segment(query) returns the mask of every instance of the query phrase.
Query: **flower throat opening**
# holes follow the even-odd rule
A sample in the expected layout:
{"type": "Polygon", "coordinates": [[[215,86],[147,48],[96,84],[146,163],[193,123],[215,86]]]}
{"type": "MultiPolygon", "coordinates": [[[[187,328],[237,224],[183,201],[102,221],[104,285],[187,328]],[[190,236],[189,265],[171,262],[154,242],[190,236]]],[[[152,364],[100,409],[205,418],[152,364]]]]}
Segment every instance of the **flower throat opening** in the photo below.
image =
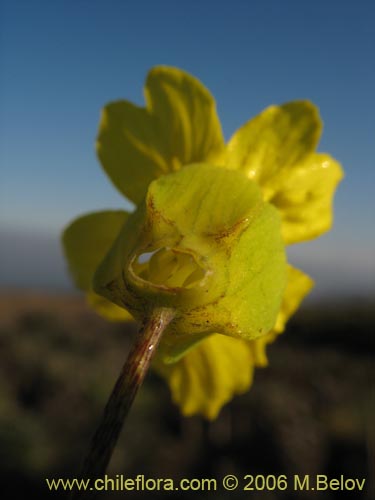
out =
{"type": "Polygon", "coordinates": [[[161,248],[149,253],[144,253],[139,255],[132,265],[133,271],[138,277],[155,285],[160,286],[174,288],[192,288],[197,285],[205,276],[205,271],[196,261],[192,255],[183,251],[172,248],[161,248]]]}

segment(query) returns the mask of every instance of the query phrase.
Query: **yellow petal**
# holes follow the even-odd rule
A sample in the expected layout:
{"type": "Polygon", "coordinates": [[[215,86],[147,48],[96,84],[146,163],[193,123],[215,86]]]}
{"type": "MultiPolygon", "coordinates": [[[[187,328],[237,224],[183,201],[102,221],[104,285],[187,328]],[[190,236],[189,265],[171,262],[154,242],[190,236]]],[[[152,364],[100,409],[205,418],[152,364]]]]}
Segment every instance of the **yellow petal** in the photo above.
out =
{"type": "Polygon", "coordinates": [[[116,305],[105,298],[99,295],[92,291],[89,291],[86,295],[87,302],[99,315],[110,321],[117,322],[129,321],[133,320],[133,316],[125,309],[116,305]]]}
{"type": "Polygon", "coordinates": [[[234,395],[243,393],[249,389],[253,376],[252,349],[249,342],[232,338],[218,334],[213,334],[203,340],[193,348],[182,358],[178,362],[171,364],[165,364],[156,359],[155,368],[168,381],[172,394],[173,401],[180,406],[182,413],[186,416],[200,414],[211,420],[215,418],[224,404],[231,400],[234,395]]]}
{"type": "Polygon", "coordinates": [[[288,244],[309,240],[318,236],[327,231],[331,228],[333,216],[332,206],[334,193],[337,185],[343,176],[340,164],[327,154],[316,153],[310,155],[301,163],[289,168],[283,169],[268,182],[264,188],[265,198],[279,209],[282,220],[282,233],[284,241],[288,244]]]}
{"type": "MultiPolygon", "coordinates": [[[[282,303],[275,327],[268,335],[249,342],[228,337],[218,334],[214,334],[200,341],[194,346],[190,337],[183,340],[192,347],[184,356],[173,363],[167,361],[176,358],[170,357],[169,346],[163,350],[163,341],[159,348],[154,366],[159,373],[166,379],[170,387],[174,402],[179,405],[183,414],[187,416],[200,414],[211,420],[216,418],[223,405],[230,401],[236,395],[246,392],[252,384],[254,368],[267,366],[268,362],[266,352],[267,345],[275,340],[276,336],[284,330],[287,320],[291,317],[313,285],[313,281],[305,274],[292,266],[288,266],[288,280],[282,303]]],[[[94,308],[105,307],[100,313],[111,320],[125,320],[131,318],[130,314],[126,318],[127,312],[95,294],[94,303],[94,308]],[[95,304],[96,299],[102,300],[104,304],[95,304]]],[[[179,344],[175,349],[184,351],[179,344]]]]}
{"type": "Polygon", "coordinates": [[[251,386],[254,368],[267,366],[266,346],[274,340],[278,334],[282,332],[288,319],[296,310],[304,297],[310,290],[313,284],[312,280],[302,272],[292,266],[288,266],[288,281],[275,327],[268,335],[252,341],[246,341],[232,338],[218,334],[214,334],[191,346],[187,353],[175,362],[170,362],[173,358],[168,358],[168,346],[161,345],[162,349],[158,351],[154,367],[167,381],[171,389],[173,401],[180,407],[183,414],[187,416],[198,414],[202,415],[211,420],[217,416],[221,408],[236,395],[247,391],[251,386]]]}
{"type": "Polygon", "coordinates": [[[90,290],[92,278],[99,264],[113,244],[114,241],[120,230],[127,219],[129,213],[119,210],[117,211],[104,211],[87,214],[76,219],[65,229],[62,236],[63,248],[68,264],[69,270],[77,287],[83,290],[90,290]]]}
{"type": "Polygon", "coordinates": [[[164,157],[163,131],[157,129],[156,120],[146,109],[138,107],[127,101],[118,101],[107,105],[102,112],[97,141],[97,153],[103,167],[115,186],[126,196],[137,204],[142,200],[150,182],[168,171],[169,167],[164,157]]]}
{"type": "Polygon", "coordinates": [[[210,161],[214,163],[224,150],[224,143],[220,124],[216,111],[215,101],[207,89],[195,78],[187,73],[175,68],[161,66],[151,70],[148,75],[145,87],[146,108],[140,108],[126,101],[113,102],[104,108],[102,115],[97,143],[98,155],[105,170],[117,188],[126,196],[137,204],[142,200],[151,181],[163,174],[177,170],[183,165],[200,161],[210,161]]]}
{"type": "Polygon", "coordinates": [[[102,316],[113,321],[124,321],[133,318],[126,310],[119,307],[92,291],[92,278],[98,266],[112,245],[116,237],[129,215],[123,211],[103,211],[90,214],[80,217],[72,222],[65,230],[63,234],[63,246],[69,269],[77,287],[87,292],[86,298],[89,304],[102,316]]]}
{"type": "Polygon", "coordinates": [[[287,284],[275,325],[271,331],[265,336],[252,341],[254,364],[259,367],[264,367],[268,365],[266,350],[267,345],[273,342],[279,334],[284,331],[286,323],[298,308],[305,296],[309,293],[313,286],[314,282],[310,277],[298,269],[288,264],[288,269],[287,284]]]}
{"type": "Polygon", "coordinates": [[[320,136],[322,125],[317,109],[310,101],[294,101],[278,106],[271,106],[242,126],[233,136],[230,140],[227,147],[227,163],[230,168],[239,169],[243,171],[262,186],[283,168],[292,166],[302,161],[309,154],[315,150],[320,136]]]}
{"type": "Polygon", "coordinates": [[[284,293],[279,313],[274,327],[272,332],[281,333],[284,329],[286,324],[289,319],[296,311],[304,298],[311,290],[313,288],[314,282],[310,277],[298,269],[288,264],[287,284],[284,293]]]}
{"type": "Polygon", "coordinates": [[[159,127],[164,133],[167,158],[170,165],[176,167],[200,161],[211,162],[215,163],[216,156],[222,153],[224,145],[220,122],[216,112],[216,105],[214,99],[206,87],[197,79],[187,73],[176,68],[164,67],[156,67],[149,72],[146,83],[145,94],[147,106],[151,114],[157,118],[159,127]]]}

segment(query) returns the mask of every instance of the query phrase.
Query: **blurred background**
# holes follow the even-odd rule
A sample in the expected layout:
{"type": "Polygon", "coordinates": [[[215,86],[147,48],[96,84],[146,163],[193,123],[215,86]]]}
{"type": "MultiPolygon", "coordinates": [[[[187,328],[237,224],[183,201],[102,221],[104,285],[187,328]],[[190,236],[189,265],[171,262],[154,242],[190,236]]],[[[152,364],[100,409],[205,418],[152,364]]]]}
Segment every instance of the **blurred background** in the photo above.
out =
{"type": "MultiPolygon", "coordinates": [[[[342,163],[346,174],[335,198],[335,223],[332,231],[318,240],[289,248],[290,261],[316,279],[315,288],[281,338],[269,348],[270,368],[257,371],[252,391],[227,405],[216,422],[209,424],[198,418],[182,419],[170,400],[166,386],[151,373],[135,404],[110,469],[130,477],[143,473],[152,477],[221,477],[226,474],[323,474],[367,479],[365,491],[352,493],[352,498],[374,498],[374,350],[373,335],[375,295],[374,172],[375,5],[371,0],[302,2],[296,0],[177,1],[77,0],[0,0],[0,475],[6,495],[32,491],[39,499],[59,496],[46,490],[44,477],[74,475],[134,336],[136,325],[110,324],[95,315],[72,285],[61,253],[60,231],[77,215],[93,210],[132,207],[109,182],[96,159],[94,146],[101,107],[110,101],[123,98],[143,105],[142,87],[146,73],[154,65],[163,64],[181,67],[199,78],[214,94],[226,139],[247,120],[269,105],[296,99],[310,99],[319,107],[325,126],[319,150],[328,152],[342,163]]],[[[314,492],[288,493],[252,492],[252,497],[264,499],[314,498],[314,492]]],[[[216,498],[246,498],[246,492],[217,492],[216,498]]],[[[343,498],[343,492],[325,492],[321,498],[343,498]]],[[[145,494],[127,493],[137,499],[145,494]]],[[[196,493],[177,498],[197,497],[196,493]]]]}

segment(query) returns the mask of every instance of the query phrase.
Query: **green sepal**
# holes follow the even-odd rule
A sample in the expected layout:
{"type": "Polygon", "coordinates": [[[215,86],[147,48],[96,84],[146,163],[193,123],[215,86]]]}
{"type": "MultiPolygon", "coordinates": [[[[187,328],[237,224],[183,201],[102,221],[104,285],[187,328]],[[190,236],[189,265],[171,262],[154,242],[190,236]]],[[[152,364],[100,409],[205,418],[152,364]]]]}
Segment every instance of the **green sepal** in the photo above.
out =
{"type": "Polygon", "coordinates": [[[187,336],[198,340],[213,332],[250,340],[270,332],[275,323],[286,281],[286,259],[281,235],[279,215],[274,207],[263,201],[259,187],[241,172],[228,170],[204,164],[195,164],[184,168],[177,172],[161,177],[150,184],[145,200],[128,219],[109,253],[99,267],[94,277],[94,288],[96,292],[130,311],[133,316],[141,320],[149,316],[153,307],[168,307],[176,309],[176,315],[169,327],[164,345],[171,345],[169,352],[171,358],[181,355],[192,344],[187,336]],[[148,254],[149,260],[143,261],[148,254]]]}

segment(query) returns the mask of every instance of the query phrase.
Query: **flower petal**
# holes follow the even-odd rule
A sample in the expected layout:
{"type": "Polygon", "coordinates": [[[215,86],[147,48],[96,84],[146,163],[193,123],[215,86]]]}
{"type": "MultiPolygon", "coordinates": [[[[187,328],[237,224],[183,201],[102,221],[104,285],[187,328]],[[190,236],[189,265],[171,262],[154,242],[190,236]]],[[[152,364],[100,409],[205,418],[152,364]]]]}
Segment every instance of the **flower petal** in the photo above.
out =
{"type": "Polygon", "coordinates": [[[104,211],[87,214],[76,219],[65,229],[62,236],[63,246],[69,269],[77,287],[86,291],[90,289],[92,278],[98,266],[112,245],[115,239],[126,220],[129,214],[127,212],[119,210],[120,211],[104,211]]]}
{"type": "Polygon", "coordinates": [[[279,209],[282,220],[282,232],[284,241],[289,244],[305,241],[317,237],[331,228],[333,216],[332,206],[334,193],[337,185],[343,176],[340,164],[327,154],[316,153],[307,157],[305,161],[290,168],[283,169],[268,182],[264,188],[265,198],[279,209]]]}
{"type": "Polygon", "coordinates": [[[262,186],[283,168],[292,166],[302,161],[310,153],[314,151],[318,143],[322,126],[317,108],[310,101],[294,101],[278,106],[271,106],[242,126],[233,136],[230,140],[227,147],[227,162],[229,167],[243,171],[262,186]]]}
{"type": "Polygon", "coordinates": [[[87,302],[98,314],[109,321],[118,322],[130,321],[134,319],[132,315],[125,309],[116,305],[105,298],[99,295],[92,291],[88,291],[86,295],[87,302]]]}
{"type": "Polygon", "coordinates": [[[121,308],[93,292],[91,286],[92,278],[98,266],[112,245],[118,233],[129,215],[124,211],[103,211],[90,214],[80,217],[72,222],[65,230],[63,234],[63,247],[70,271],[77,287],[87,292],[86,296],[89,304],[102,316],[110,320],[117,321],[131,320],[131,316],[126,310],[121,308]]]}
{"type": "Polygon", "coordinates": [[[232,338],[218,334],[213,334],[201,340],[189,349],[183,357],[172,363],[165,356],[165,350],[158,350],[154,367],[167,381],[170,387],[174,402],[180,407],[183,414],[187,416],[200,414],[211,420],[215,418],[224,404],[231,400],[233,396],[240,394],[248,390],[252,383],[254,368],[267,366],[266,346],[273,341],[284,329],[286,322],[298,307],[303,298],[311,289],[313,282],[306,274],[289,265],[288,270],[288,281],[275,327],[268,335],[251,341],[246,341],[232,338]]]}
{"type": "Polygon", "coordinates": [[[109,104],[103,109],[99,129],[99,134],[97,140],[97,153],[103,167],[115,186],[127,197],[137,204],[142,200],[151,181],[168,171],[169,167],[164,157],[164,144],[163,131],[157,129],[155,117],[151,116],[146,109],[138,107],[127,101],[117,101],[109,104]]]}
{"type": "Polygon", "coordinates": [[[167,159],[169,164],[174,169],[187,164],[202,161],[215,164],[216,157],[223,152],[224,142],[220,122],[216,112],[216,105],[214,99],[206,87],[197,79],[187,73],[175,68],[161,66],[153,69],[149,72],[146,83],[145,94],[147,106],[151,114],[157,118],[157,125],[164,133],[167,159]]]}
{"type": "Polygon", "coordinates": [[[185,164],[201,161],[215,161],[224,150],[224,141],[214,99],[206,88],[195,78],[179,69],[161,66],[151,70],[148,75],[145,87],[146,108],[141,108],[126,101],[114,102],[105,107],[102,114],[97,142],[98,155],[105,170],[115,185],[124,195],[137,204],[142,200],[151,181],[161,175],[178,169],[185,164]]]}
{"type": "Polygon", "coordinates": [[[156,359],[154,367],[168,381],[174,402],[180,406],[182,413],[186,416],[200,414],[211,420],[215,419],[223,405],[229,401],[236,394],[244,393],[251,386],[253,375],[252,348],[249,342],[217,334],[213,334],[203,340],[193,348],[178,362],[171,364],[165,364],[156,359]]]}
{"type": "Polygon", "coordinates": [[[276,321],[275,325],[271,331],[265,336],[253,341],[253,345],[254,365],[260,367],[264,367],[268,365],[266,350],[267,345],[273,342],[279,334],[284,331],[286,323],[298,308],[305,296],[309,293],[313,286],[314,282],[310,277],[298,269],[288,264],[287,285],[283,297],[280,309],[276,321]]]}
{"type": "Polygon", "coordinates": [[[287,282],[278,316],[272,332],[280,333],[284,330],[286,323],[298,308],[304,298],[311,290],[315,282],[307,275],[298,269],[288,264],[287,282]]]}

